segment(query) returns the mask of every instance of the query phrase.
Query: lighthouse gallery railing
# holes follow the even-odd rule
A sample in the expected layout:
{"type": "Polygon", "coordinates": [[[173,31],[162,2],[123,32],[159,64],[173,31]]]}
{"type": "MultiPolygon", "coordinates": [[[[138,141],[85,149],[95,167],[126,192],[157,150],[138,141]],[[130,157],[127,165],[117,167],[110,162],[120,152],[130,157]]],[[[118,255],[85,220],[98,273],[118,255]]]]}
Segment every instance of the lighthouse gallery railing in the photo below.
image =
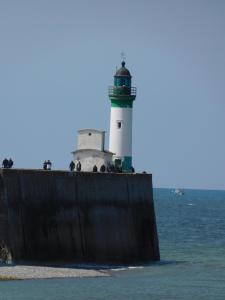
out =
{"type": "Polygon", "coordinates": [[[108,91],[109,96],[112,95],[112,96],[115,95],[129,95],[136,96],[137,89],[136,88],[136,87],[119,86],[109,86],[108,91]]]}

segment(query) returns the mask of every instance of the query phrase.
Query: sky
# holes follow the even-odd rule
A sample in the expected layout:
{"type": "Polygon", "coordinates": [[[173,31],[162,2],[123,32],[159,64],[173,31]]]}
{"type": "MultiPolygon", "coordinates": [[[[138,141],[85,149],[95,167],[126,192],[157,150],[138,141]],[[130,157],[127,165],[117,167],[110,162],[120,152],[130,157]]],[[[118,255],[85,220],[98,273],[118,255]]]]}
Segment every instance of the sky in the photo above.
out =
{"type": "Polygon", "coordinates": [[[45,159],[51,159],[54,169],[67,169],[72,157],[71,153],[76,147],[77,130],[85,128],[94,128],[106,131],[107,148],[110,117],[110,102],[107,95],[108,86],[112,85],[114,72],[121,62],[121,51],[126,54],[126,65],[132,75],[132,85],[137,87],[137,95],[133,110],[133,164],[137,172],[147,171],[153,174],[153,186],[158,187],[168,187],[210,189],[225,189],[225,0],[141,0],[137,1],[69,0],[0,0],[0,159],[12,157],[16,168],[42,168],[42,164],[45,159]]]}

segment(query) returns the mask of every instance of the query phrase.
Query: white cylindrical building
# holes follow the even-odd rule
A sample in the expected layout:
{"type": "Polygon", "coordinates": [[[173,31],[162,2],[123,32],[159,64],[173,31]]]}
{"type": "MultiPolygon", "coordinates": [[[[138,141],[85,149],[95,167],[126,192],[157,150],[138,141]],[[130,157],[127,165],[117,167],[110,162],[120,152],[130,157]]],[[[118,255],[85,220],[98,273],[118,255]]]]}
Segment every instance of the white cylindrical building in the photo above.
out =
{"type": "Polygon", "coordinates": [[[114,86],[109,87],[109,96],[111,103],[110,131],[109,150],[114,153],[113,158],[114,163],[116,167],[121,167],[124,172],[132,172],[132,114],[133,102],[136,97],[136,88],[131,86],[131,76],[129,70],[125,67],[125,63],[123,60],[122,66],[116,73],[114,77],[114,86]]]}

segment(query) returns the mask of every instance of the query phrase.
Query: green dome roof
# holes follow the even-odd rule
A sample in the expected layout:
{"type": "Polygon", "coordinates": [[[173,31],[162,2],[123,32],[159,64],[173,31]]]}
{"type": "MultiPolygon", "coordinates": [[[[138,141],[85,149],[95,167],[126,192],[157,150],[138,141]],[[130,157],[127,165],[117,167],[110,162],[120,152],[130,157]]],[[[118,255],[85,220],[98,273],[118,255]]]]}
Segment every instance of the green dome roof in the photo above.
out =
{"type": "Polygon", "coordinates": [[[121,64],[123,66],[119,69],[117,71],[115,75],[116,76],[126,76],[131,77],[131,75],[129,71],[125,66],[125,62],[123,60],[121,64]]]}

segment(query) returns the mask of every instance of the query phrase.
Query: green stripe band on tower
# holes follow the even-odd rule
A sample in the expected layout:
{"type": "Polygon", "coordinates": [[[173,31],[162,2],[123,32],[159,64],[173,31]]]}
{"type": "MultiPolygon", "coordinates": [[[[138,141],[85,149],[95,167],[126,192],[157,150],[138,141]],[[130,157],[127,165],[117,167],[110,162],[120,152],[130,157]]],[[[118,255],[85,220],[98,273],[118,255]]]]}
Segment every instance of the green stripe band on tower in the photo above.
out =
{"type": "Polygon", "coordinates": [[[111,107],[126,108],[132,108],[133,106],[133,101],[131,100],[112,100],[111,98],[111,107]]]}

